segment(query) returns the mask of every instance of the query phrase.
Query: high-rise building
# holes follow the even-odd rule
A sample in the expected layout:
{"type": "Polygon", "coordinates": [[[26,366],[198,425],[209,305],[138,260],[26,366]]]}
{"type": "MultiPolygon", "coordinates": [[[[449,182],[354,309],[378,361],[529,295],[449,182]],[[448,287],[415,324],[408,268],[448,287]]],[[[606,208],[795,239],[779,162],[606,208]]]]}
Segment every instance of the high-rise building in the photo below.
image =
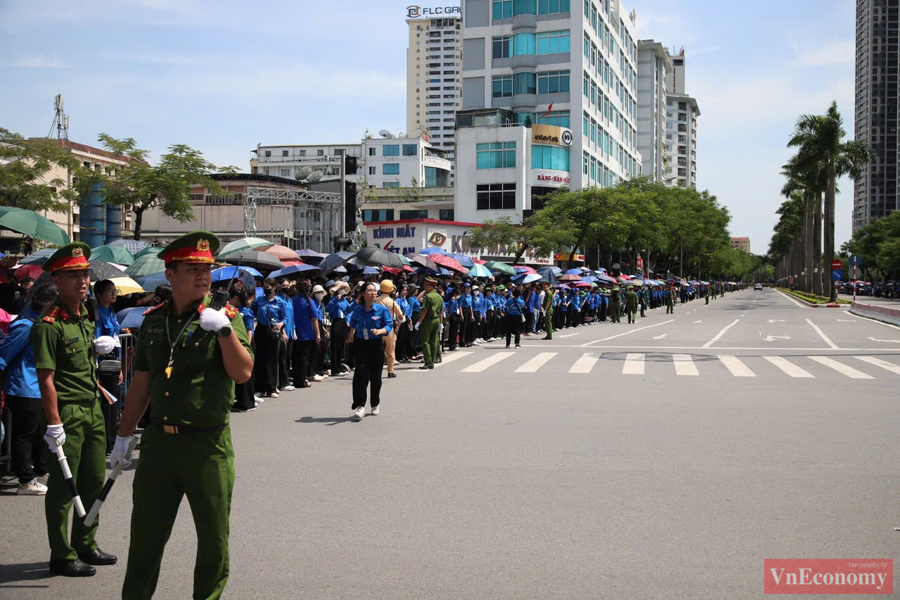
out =
{"type": "Polygon", "coordinates": [[[423,10],[415,6],[408,9],[409,43],[407,54],[407,137],[414,138],[424,136],[438,150],[443,151],[451,163],[454,158],[454,116],[459,106],[460,92],[460,22],[458,10],[442,9],[441,16],[422,18],[415,17],[423,14],[423,10]]]}
{"type": "Polygon", "coordinates": [[[731,237],[730,239],[732,248],[740,250],[749,254],[751,246],[750,245],[750,237],[731,237]]]}
{"type": "Polygon", "coordinates": [[[477,222],[500,216],[519,218],[540,206],[539,198],[561,186],[578,189],[594,186],[606,187],[641,173],[641,158],[637,148],[637,48],[634,13],[629,14],[619,0],[465,0],[463,10],[462,115],[458,115],[456,167],[456,217],[477,222]]]}
{"type": "Polygon", "coordinates": [[[668,76],[667,92],[666,131],[666,174],[663,180],[669,185],[683,187],[696,187],[697,167],[696,145],[697,141],[697,118],[700,114],[699,106],[696,99],[685,92],[685,53],[683,49],[676,55],[669,55],[673,65],[672,73],[668,76]]]}
{"type": "Polygon", "coordinates": [[[662,44],[653,40],[640,40],[638,44],[637,137],[637,146],[642,158],[642,174],[657,182],[664,183],[666,176],[667,87],[669,78],[673,72],[673,62],[666,49],[662,44]]]}
{"type": "Polygon", "coordinates": [[[900,0],[857,0],[856,31],[855,122],[855,139],[870,146],[876,155],[854,184],[853,232],[898,209],[898,107],[898,67],[900,63],[900,32],[897,27],[900,16],[900,0]]]}

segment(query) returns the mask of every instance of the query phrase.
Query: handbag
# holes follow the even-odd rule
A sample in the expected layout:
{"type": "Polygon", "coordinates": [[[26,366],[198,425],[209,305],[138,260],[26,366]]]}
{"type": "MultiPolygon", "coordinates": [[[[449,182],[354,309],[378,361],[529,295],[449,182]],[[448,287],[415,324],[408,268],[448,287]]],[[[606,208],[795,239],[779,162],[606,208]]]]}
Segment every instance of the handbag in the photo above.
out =
{"type": "Polygon", "coordinates": [[[524,323],[523,324],[526,322],[526,318],[524,314],[521,314],[520,317],[520,323],[524,323]]]}

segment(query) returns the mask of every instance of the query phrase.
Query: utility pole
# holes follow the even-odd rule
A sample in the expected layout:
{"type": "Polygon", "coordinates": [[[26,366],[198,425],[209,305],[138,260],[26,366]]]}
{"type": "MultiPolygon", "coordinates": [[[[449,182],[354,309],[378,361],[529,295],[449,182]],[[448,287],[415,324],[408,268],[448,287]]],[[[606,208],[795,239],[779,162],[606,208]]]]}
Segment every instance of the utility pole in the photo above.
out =
{"type": "Polygon", "coordinates": [[[346,149],[341,149],[340,154],[340,174],[341,196],[341,207],[339,221],[341,225],[340,228],[340,236],[345,237],[347,232],[346,215],[346,176],[345,172],[346,154],[346,149]]]}

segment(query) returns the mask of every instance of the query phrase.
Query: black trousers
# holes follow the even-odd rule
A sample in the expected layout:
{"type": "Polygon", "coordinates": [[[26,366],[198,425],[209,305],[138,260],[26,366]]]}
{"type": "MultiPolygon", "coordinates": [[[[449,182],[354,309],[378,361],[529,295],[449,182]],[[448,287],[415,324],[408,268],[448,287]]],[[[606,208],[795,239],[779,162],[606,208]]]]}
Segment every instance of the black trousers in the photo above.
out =
{"type": "Polygon", "coordinates": [[[296,340],[293,346],[293,370],[294,380],[296,383],[295,387],[306,387],[306,381],[312,375],[311,371],[314,370],[316,354],[316,344],[315,340],[296,340]]]}
{"type": "Polygon", "coordinates": [[[278,387],[283,387],[289,385],[291,382],[291,358],[293,354],[293,347],[296,341],[289,339],[285,342],[280,342],[280,366],[278,374],[278,387]]]}
{"type": "Polygon", "coordinates": [[[505,324],[506,342],[507,348],[510,344],[511,338],[514,334],[516,346],[520,344],[521,331],[522,327],[522,320],[520,315],[513,315],[507,314],[505,318],[505,324]]]}
{"type": "Polygon", "coordinates": [[[366,405],[367,395],[367,387],[371,386],[370,406],[374,408],[380,404],[380,393],[382,385],[382,372],[385,360],[383,339],[367,340],[357,338],[353,341],[355,360],[355,368],[353,380],[353,399],[352,406],[353,410],[366,405]]]}
{"type": "Polygon", "coordinates": [[[266,394],[277,391],[278,383],[279,366],[281,362],[280,357],[281,344],[280,339],[273,339],[270,335],[270,328],[262,325],[257,325],[254,334],[258,351],[255,356],[254,373],[254,381],[256,390],[262,394],[266,394]]]}
{"type": "Polygon", "coordinates": [[[11,412],[12,437],[11,442],[11,457],[14,471],[20,483],[24,484],[48,472],[46,468],[42,424],[43,410],[40,398],[28,398],[13,396],[7,396],[6,400],[11,412]]]}
{"type": "Polygon", "coordinates": [[[448,342],[450,350],[456,350],[458,343],[458,338],[462,321],[462,317],[457,314],[452,314],[449,318],[450,323],[449,326],[449,335],[448,342]]]}
{"type": "Polygon", "coordinates": [[[460,329],[460,344],[466,346],[471,344],[474,339],[474,323],[471,319],[473,318],[473,313],[471,308],[462,308],[461,311],[463,320],[460,329]]]}
{"type": "Polygon", "coordinates": [[[330,354],[332,375],[339,375],[342,371],[342,364],[344,360],[344,353],[347,331],[347,324],[345,319],[336,319],[332,321],[331,329],[330,354]]]}

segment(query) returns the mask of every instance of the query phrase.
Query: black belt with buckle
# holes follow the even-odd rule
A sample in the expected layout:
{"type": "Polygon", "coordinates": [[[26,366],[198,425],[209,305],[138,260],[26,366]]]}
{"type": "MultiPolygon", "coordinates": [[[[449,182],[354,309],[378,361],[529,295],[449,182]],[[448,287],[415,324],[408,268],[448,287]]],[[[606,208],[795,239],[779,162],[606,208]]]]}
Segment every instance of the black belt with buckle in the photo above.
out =
{"type": "Polygon", "coordinates": [[[151,423],[161,428],[164,433],[177,435],[199,433],[216,431],[220,431],[226,428],[228,424],[224,424],[202,427],[179,424],[171,424],[160,420],[152,419],[151,423]]]}

